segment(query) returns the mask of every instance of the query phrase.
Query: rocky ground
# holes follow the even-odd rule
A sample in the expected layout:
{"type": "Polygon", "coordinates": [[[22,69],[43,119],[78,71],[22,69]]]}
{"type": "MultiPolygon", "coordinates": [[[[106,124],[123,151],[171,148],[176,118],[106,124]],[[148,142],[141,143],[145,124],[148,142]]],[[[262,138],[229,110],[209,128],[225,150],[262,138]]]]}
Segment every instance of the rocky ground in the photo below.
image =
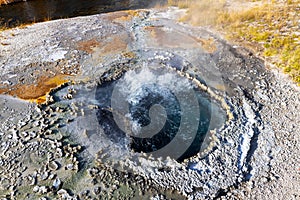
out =
{"type": "Polygon", "coordinates": [[[300,90],[286,76],[274,70],[267,69],[264,61],[258,58],[250,51],[240,46],[230,45],[216,34],[204,28],[194,27],[177,22],[178,17],[185,11],[171,8],[166,10],[162,9],[127,11],[39,23],[22,28],[7,30],[0,33],[0,105],[0,142],[1,146],[0,169],[0,198],[5,199],[208,199],[230,198],[235,199],[298,199],[300,195],[299,190],[300,172],[299,167],[299,128],[300,90]],[[196,155],[180,163],[170,158],[157,159],[147,154],[133,152],[122,142],[113,140],[104,134],[105,128],[100,126],[96,115],[100,108],[97,96],[97,87],[105,82],[114,80],[131,70],[140,69],[148,66],[165,68],[181,75],[183,79],[189,80],[208,95],[226,111],[227,120],[222,127],[209,134],[211,141],[207,147],[196,155]]]}

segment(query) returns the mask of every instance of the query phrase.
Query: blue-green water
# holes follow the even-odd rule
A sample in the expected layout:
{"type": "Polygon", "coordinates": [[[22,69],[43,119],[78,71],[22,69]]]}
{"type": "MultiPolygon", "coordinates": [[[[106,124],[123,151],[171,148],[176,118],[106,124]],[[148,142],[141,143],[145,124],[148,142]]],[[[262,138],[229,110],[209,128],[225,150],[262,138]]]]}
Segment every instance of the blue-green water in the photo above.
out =
{"type": "Polygon", "coordinates": [[[159,152],[167,146],[171,144],[171,148],[168,147],[166,151],[159,154],[165,156],[176,156],[175,159],[182,161],[199,153],[206,137],[210,134],[210,130],[221,127],[225,121],[226,115],[219,105],[215,102],[205,93],[194,86],[193,89],[189,81],[182,77],[177,76],[172,73],[160,74],[158,75],[151,71],[147,70],[143,70],[138,73],[127,73],[121,81],[105,82],[98,86],[95,95],[100,107],[97,114],[98,121],[107,136],[113,141],[117,143],[123,138],[130,138],[130,148],[136,152],[152,153],[159,152]],[[121,113],[122,115],[127,117],[129,130],[125,131],[118,122],[113,112],[121,113]],[[189,105],[189,103],[195,104],[190,98],[193,96],[186,95],[185,90],[191,90],[194,95],[197,105],[189,105]],[[155,123],[145,137],[142,127],[150,126],[152,122],[155,123]],[[163,107],[164,113],[154,109],[154,113],[150,111],[156,105],[163,107]],[[120,90],[121,95],[114,95],[115,90],[120,90]],[[124,112],[126,105],[124,104],[128,104],[128,112],[124,112]],[[189,131],[196,127],[195,132],[189,131]],[[200,109],[195,113],[194,108],[200,109]],[[176,139],[176,144],[171,142],[176,139]],[[117,105],[115,110],[113,103],[117,105]],[[178,151],[178,154],[170,151],[178,151]],[[115,98],[116,96],[121,98],[115,98]]]}

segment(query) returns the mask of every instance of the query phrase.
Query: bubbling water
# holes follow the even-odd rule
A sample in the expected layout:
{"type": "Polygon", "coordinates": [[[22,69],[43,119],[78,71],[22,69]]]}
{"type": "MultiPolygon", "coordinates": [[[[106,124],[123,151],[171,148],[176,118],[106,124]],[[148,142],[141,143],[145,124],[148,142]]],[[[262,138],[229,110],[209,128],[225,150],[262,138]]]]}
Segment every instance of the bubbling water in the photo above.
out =
{"type": "Polygon", "coordinates": [[[129,71],[124,74],[123,77],[116,81],[106,82],[98,86],[96,97],[101,104],[101,108],[97,114],[99,123],[103,128],[106,135],[115,141],[120,141],[120,138],[130,138],[129,146],[133,151],[154,154],[158,152],[164,152],[156,155],[164,157],[169,156],[180,161],[195,155],[200,151],[202,144],[210,129],[220,127],[222,122],[211,127],[212,110],[219,112],[223,116],[221,109],[214,109],[219,107],[216,103],[212,102],[208,95],[198,89],[187,79],[178,75],[176,72],[161,68],[155,69],[148,67],[143,67],[142,69],[129,71]]]}

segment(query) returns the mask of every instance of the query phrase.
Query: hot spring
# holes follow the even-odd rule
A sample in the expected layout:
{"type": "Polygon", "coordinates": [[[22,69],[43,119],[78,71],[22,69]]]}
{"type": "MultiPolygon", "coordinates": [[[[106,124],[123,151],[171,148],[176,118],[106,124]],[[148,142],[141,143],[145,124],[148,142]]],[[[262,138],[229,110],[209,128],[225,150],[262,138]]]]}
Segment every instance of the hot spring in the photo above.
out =
{"type": "Polygon", "coordinates": [[[142,67],[134,70],[129,70],[116,80],[110,80],[103,79],[97,88],[95,97],[99,104],[99,109],[97,112],[97,116],[99,124],[103,129],[107,137],[111,140],[117,143],[123,139],[130,141],[126,143],[132,151],[146,153],[158,157],[170,157],[180,161],[198,154],[206,150],[213,143],[212,133],[222,127],[226,119],[226,112],[218,105],[220,104],[199,88],[187,78],[179,75],[176,71],[163,68],[142,67]]]}

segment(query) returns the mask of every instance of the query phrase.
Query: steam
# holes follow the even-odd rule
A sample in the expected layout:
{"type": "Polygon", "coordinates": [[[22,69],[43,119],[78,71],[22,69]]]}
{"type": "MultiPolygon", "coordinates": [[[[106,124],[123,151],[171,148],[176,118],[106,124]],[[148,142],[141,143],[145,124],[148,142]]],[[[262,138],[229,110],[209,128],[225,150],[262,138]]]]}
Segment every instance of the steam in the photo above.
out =
{"type": "Polygon", "coordinates": [[[187,8],[187,15],[180,19],[182,21],[187,22],[193,25],[201,25],[205,26],[210,25],[214,25],[217,21],[220,14],[220,13],[224,11],[226,4],[226,0],[168,0],[168,5],[171,6],[176,6],[180,8],[187,8]]]}
{"type": "MultiPolygon", "coordinates": [[[[140,108],[141,104],[145,104],[145,98],[151,98],[147,100],[151,103],[153,101],[157,101],[158,96],[164,98],[155,103],[158,103],[169,107],[169,113],[172,112],[174,116],[180,116],[179,110],[172,104],[177,102],[172,92],[179,93],[189,89],[193,89],[191,82],[186,79],[184,79],[174,72],[172,73],[162,69],[156,70],[151,69],[145,66],[145,67],[138,71],[128,71],[124,76],[119,85],[120,87],[120,92],[125,96],[128,103],[133,106],[133,112],[141,112],[143,109],[143,113],[147,114],[146,108],[140,108]],[[165,101],[169,102],[167,104],[162,102],[165,101]]],[[[158,118],[157,122],[162,123],[161,126],[157,124],[156,128],[158,128],[157,133],[162,128],[164,124],[163,122],[166,115],[164,108],[158,108],[150,107],[149,114],[153,113],[153,116],[150,118],[158,118]]],[[[136,136],[140,132],[143,125],[139,123],[141,116],[138,118],[131,116],[131,114],[127,113],[126,117],[130,119],[132,131],[136,136]]],[[[141,118],[147,118],[147,115],[141,118]]]]}
{"type": "MultiPolygon", "coordinates": [[[[165,72],[162,71],[164,70],[156,71],[152,70],[147,67],[145,67],[140,71],[128,71],[125,75],[122,81],[123,82],[122,87],[123,92],[127,94],[128,96],[128,102],[134,103],[134,101],[138,100],[137,98],[145,95],[142,93],[144,92],[142,89],[144,85],[162,85],[167,88],[171,91],[178,91],[178,92],[193,88],[192,84],[186,79],[181,78],[180,76],[175,73],[165,72]]],[[[166,92],[165,96],[169,96],[166,92]]]]}

